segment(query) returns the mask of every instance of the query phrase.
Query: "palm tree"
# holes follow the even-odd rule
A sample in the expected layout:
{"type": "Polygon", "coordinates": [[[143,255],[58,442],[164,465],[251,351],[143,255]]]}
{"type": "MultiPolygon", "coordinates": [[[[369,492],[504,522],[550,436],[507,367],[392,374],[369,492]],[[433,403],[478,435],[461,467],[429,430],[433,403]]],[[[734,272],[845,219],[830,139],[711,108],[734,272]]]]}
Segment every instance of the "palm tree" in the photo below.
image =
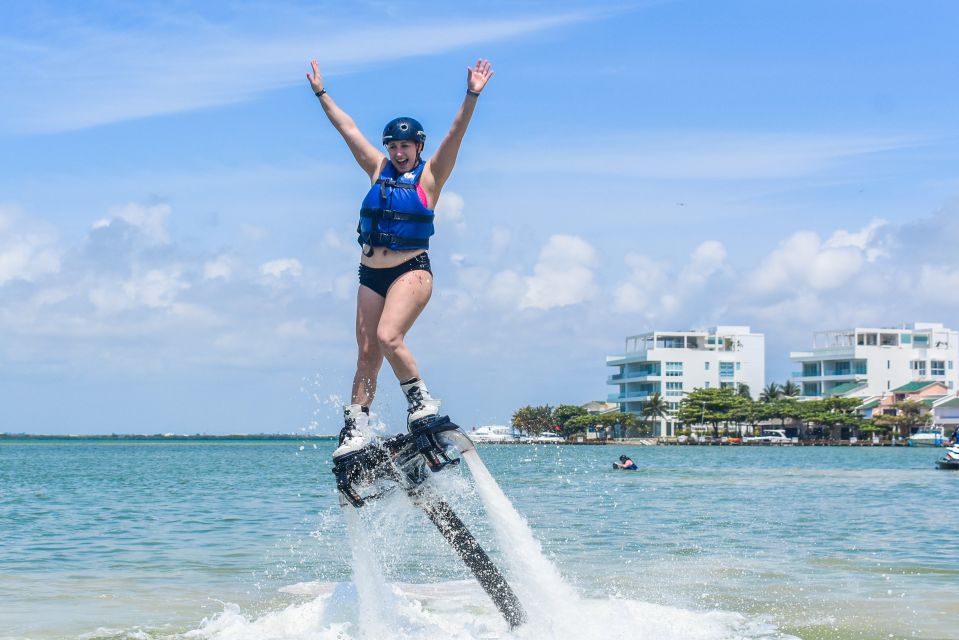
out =
{"type": "Polygon", "coordinates": [[[782,388],[775,382],[770,382],[761,392],[759,398],[761,402],[766,403],[772,402],[780,398],[782,394],[782,388]]]}
{"type": "Polygon", "coordinates": [[[641,413],[644,419],[656,420],[661,418],[664,419],[668,416],[668,405],[662,397],[660,393],[655,391],[643,405],[641,413]]]}
{"type": "Polygon", "coordinates": [[[798,385],[793,382],[794,381],[788,380],[781,388],[782,396],[792,398],[799,396],[801,391],[798,385]]]}
{"type": "Polygon", "coordinates": [[[737,384],[737,393],[736,395],[742,398],[747,398],[751,399],[751,391],[748,384],[742,383],[737,384]]]}

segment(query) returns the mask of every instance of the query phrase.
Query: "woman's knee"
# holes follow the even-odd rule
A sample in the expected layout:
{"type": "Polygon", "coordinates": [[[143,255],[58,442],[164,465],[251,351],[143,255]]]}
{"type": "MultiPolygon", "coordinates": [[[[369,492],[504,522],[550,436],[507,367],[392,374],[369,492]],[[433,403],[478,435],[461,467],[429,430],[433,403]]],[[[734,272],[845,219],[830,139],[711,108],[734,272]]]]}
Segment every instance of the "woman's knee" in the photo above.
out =
{"type": "Polygon", "coordinates": [[[377,339],[381,350],[387,353],[393,353],[403,345],[404,337],[403,333],[389,327],[379,327],[377,333],[377,339]]]}

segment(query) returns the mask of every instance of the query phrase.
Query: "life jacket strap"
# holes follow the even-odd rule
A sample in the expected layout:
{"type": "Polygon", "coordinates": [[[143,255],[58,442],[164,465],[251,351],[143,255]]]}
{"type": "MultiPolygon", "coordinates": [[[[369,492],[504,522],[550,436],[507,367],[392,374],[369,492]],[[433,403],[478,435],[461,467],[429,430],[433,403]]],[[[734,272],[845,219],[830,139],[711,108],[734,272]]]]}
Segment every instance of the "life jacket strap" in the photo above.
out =
{"type": "Polygon", "coordinates": [[[434,216],[429,214],[422,214],[401,212],[387,209],[371,208],[362,208],[360,214],[361,217],[377,219],[384,219],[400,221],[404,221],[428,223],[433,221],[434,216]]]}
{"type": "Polygon", "coordinates": [[[386,198],[386,188],[417,189],[419,178],[418,176],[416,182],[412,183],[399,182],[393,178],[381,178],[377,179],[375,184],[380,184],[380,189],[381,197],[386,198]]]}
{"type": "Polygon", "coordinates": [[[389,246],[393,243],[411,248],[420,248],[425,249],[429,247],[429,239],[400,236],[395,234],[382,233],[375,231],[368,233],[359,233],[358,243],[362,245],[366,245],[372,248],[374,246],[389,246]]]}

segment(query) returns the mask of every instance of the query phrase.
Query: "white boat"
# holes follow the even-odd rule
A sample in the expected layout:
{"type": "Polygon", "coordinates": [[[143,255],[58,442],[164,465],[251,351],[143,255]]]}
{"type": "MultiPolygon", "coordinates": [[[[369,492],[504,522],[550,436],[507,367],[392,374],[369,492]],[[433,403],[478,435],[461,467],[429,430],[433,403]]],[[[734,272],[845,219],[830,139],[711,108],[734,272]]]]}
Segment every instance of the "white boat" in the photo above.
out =
{"type": "Polygon", "coordinates": [[[947,443],[947,439],[944,434],[944,430],[941,426],[925,427],[909,437],[909,446],[941,446],[947,443]]]}
{"type": "Polygon", "coordinates": [[[761,436],[755,437],[745,437],[742,439],[743,443],[785,444],[789,444],[792,443],[792,439],[785,435],[785,431],[780,429],[773,429],[769,430],[764,430],[761,436]]]}
{"type": "Polygon", "coordinates": [[[509,426],[497,425],[489,425],[485,426],[476,427],[467,434],[474,443],[498,443],[517,442],[521,440],[523,434],[509,426]]]}
{"type": "Polygon", "coordinates": [[[540,444],[554,444],[565,443],[566,439],[562,436],[553,432],[545,431],[529,438],[529,442],[540,444]]]}

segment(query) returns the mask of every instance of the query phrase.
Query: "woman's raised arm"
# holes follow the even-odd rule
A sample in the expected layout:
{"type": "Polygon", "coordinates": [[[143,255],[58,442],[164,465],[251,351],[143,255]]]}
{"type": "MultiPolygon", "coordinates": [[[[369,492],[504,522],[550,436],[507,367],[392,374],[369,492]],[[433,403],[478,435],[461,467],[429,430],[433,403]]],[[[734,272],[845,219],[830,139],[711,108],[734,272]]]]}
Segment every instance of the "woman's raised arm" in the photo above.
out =
{"type": "Polygon", "coordinates": [[[336,105],[325,89],[323,80],[316,60],[311,60],[313,74],[307,73],[307,78],[322,107],[330,122],[342,136],[358,164],[370,177],[371,182],[376,179],[385,156],[382,152],[365,138],[351,117],[336,105]]]}
{"type": "Polygon", "coordinates": [[[436,150],[427,165],[434,187],[434,197],[438,198],[439,193],[453,170],[460,146],[470,121],[477,102],[478,97],[493,74],[492,67],[488,60],[481,59],[476,62],[475,67],[467,67],[467,91],[462,104],[454,119],[449,131],[436,150]]]}

